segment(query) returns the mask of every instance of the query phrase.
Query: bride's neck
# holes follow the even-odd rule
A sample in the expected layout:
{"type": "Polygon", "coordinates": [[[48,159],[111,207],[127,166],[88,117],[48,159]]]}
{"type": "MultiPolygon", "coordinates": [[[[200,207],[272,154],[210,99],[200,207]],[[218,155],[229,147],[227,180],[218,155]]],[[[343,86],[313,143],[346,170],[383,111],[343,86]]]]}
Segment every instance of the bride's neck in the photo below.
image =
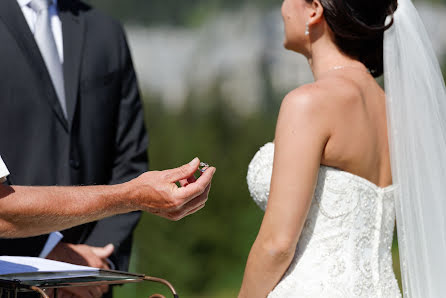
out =
{"type": "Polygon", "coordinates": [[[311,50],[311,54],[307,57],[308,61],[313,73],[314,79],[317,80],[322,76],[337,67],[355,67],[359,68],[365,66],[360,62],[351,58],[344,54],[337,48],[335,44],[331,43],[313,43],[311,50]]]}

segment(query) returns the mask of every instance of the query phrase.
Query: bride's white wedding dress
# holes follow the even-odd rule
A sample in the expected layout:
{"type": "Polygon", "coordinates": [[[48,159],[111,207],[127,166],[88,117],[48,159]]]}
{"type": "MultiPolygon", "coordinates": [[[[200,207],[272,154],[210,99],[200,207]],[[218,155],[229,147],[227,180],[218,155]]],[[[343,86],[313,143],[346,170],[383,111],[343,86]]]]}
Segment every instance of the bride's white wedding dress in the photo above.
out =
{"type": "MultiPolygon", "coordinates": [[[[315,193],[308,216],[301,234],[292,263],[282,279],[268,297],[375,297],[402,297],[393,271],[391,249],[395,218],[395,209],[392,186],[381,188],[361,177],[331,167],[321,166],[315,193]]],[[[249,166],[247,178],[250,193],[257,204],[265,211],[269,194],[274,152],[274,143],[267,143],[255,155],[249,166]]]]}

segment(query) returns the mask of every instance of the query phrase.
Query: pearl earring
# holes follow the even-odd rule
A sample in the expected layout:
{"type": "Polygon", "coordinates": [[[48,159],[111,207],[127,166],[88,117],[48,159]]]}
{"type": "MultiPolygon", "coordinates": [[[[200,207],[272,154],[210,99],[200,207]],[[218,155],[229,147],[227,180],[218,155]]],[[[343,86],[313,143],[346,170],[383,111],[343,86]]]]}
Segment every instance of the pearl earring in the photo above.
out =
{"type": "Polygon", "coordinates": [[[309,22],[306,23],[306,29],[305,34],[307,37],[310,33],[309,30],[309,22]]]}

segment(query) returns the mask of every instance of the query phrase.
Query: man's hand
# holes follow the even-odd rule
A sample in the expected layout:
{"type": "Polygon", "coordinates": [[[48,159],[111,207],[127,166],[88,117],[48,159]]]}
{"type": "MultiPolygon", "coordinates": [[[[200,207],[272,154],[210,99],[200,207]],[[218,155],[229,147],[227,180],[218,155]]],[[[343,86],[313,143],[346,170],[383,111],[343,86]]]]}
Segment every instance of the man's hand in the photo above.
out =
{"type": "MultiPolygon", "coordinates": [[[[73,264],[94,267],[102,269],[110,269],[107,260],[113,252],[114,248],[112,244],[110,244],[104,247],[95,247],[79,244],[80,245],[64,243],[59,243],[47,257],[49,259],[66,262],[73,264]]],[[[60,289],[58,293],[58,297],[63,298],[75,297],[98,298],[102,297],[102,295],[108,291],[108,286],[93,286],[89,287],[73,287],[60,289]]]]}
{"type": "Polygon", "coordinates": [[[176,221],[203,208],[208,198],[212,178],[216,170],[213,166],[205,170],[198,179],[195,179],[194,174],[198,169],[200,161],[196,158],[188,164],[178,168],[162,171],[154,171],[145,173],[133,180],[127,183],[133,200],[129,203],[134,205],[138,209],[172,220],[176,221]],[[176,186],[176,182],[180,183],[181,187],[176,186]]]}

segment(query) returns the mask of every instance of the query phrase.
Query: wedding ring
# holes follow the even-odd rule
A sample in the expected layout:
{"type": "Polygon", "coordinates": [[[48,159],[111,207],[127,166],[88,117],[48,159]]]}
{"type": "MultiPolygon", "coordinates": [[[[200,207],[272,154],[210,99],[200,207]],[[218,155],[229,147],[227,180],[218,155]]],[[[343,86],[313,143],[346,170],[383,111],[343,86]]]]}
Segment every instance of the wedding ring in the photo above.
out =
{"type": "Polygon", "coordinates": [[[209,164],[208,164],[204,162],[200,162],[199,168],[198,170],[203,173],[204,172],[209,168],[209,164]]]}

